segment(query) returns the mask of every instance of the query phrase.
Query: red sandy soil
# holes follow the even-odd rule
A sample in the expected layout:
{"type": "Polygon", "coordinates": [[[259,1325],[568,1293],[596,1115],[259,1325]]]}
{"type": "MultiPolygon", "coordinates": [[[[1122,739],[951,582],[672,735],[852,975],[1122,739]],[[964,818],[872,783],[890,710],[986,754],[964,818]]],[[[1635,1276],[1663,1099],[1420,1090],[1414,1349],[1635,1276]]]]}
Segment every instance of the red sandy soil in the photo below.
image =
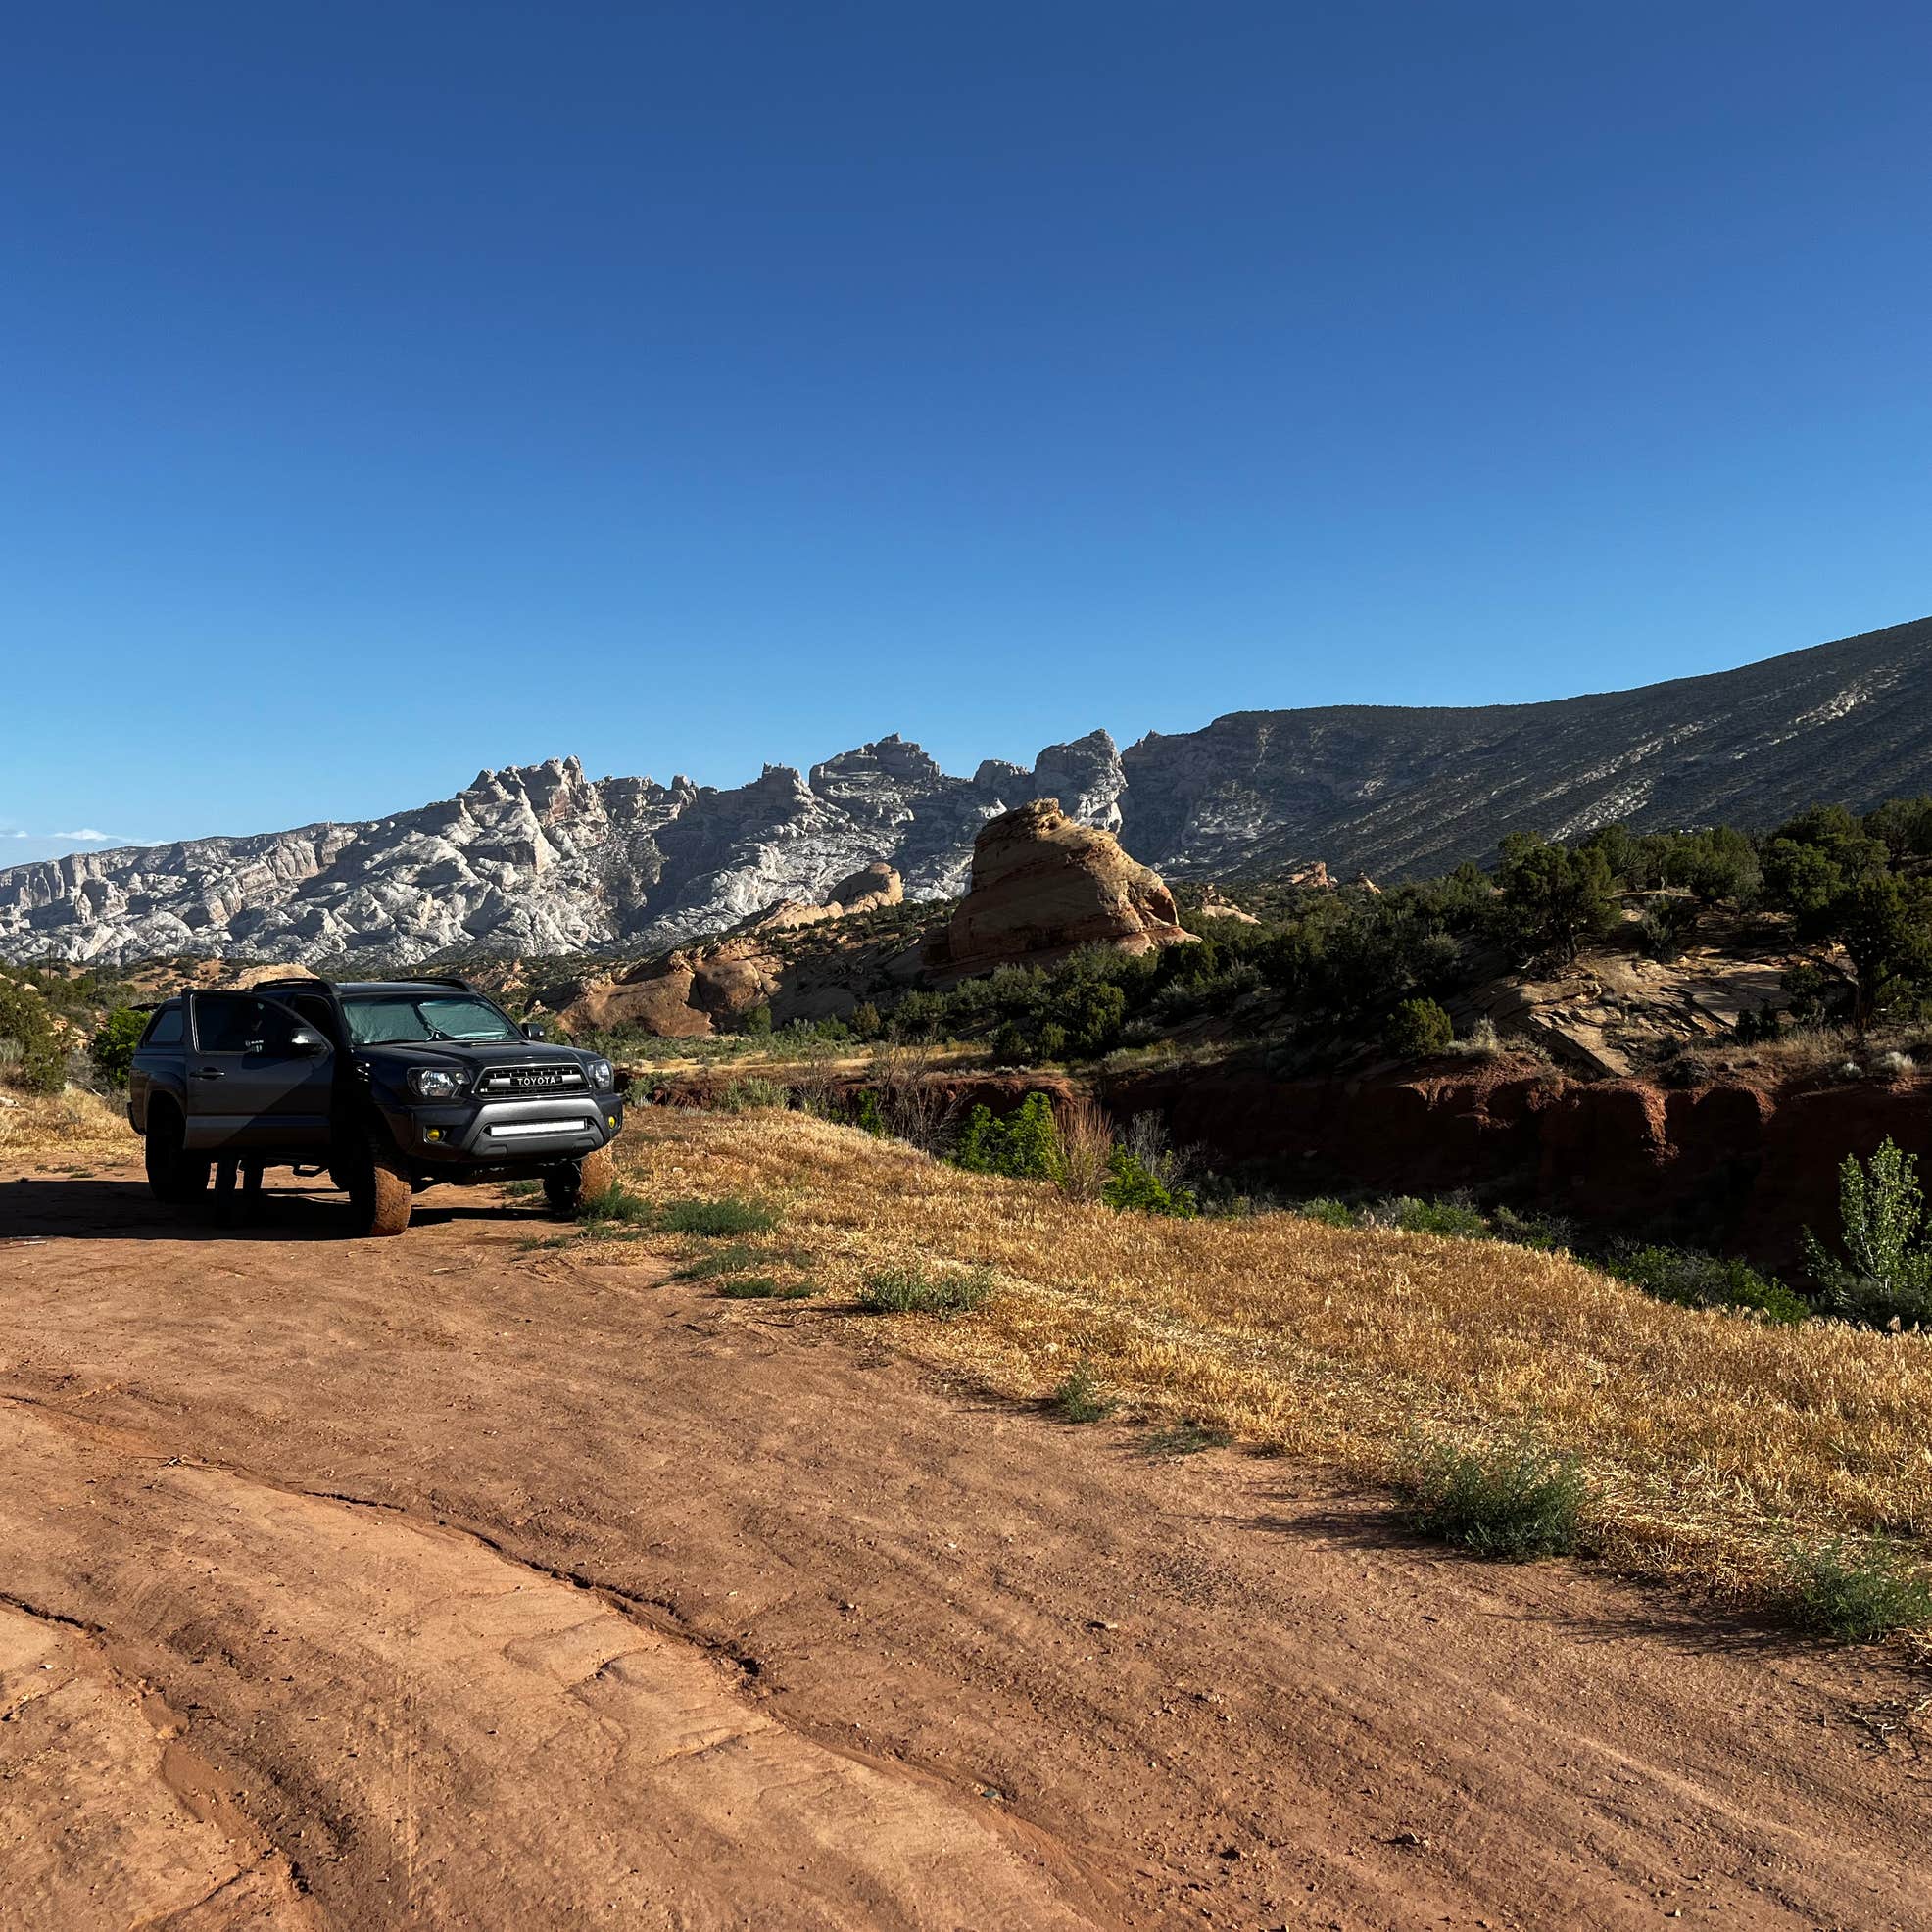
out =
{"type": "Polygon", "coordinates": [[[1073,1427],[936,1382],[836,1313],[722,1300],[622,1246],[529,1251],[541,1217],[494,1194],[429,1194],[402,1240],[341,1240],[330,1195],[272,1192],[257,1225],[226,1228],[154,1209],[131,1169],[0,1183],[0,1927],[68,1928],[929,1928],[965,1932],[1120,1926],[1623,1928],[1663,1922],[1872,1931],[1932,1926],[1932,1770],[1919,1756],[1921,1684],[1880,1654],[1811,1648],[1566,1566],[1487,1567],[1407,1539],[1384,1504],[1287,1464],[1223,1451],[1162,1461],[1128,1427],[1073,1427]]]}

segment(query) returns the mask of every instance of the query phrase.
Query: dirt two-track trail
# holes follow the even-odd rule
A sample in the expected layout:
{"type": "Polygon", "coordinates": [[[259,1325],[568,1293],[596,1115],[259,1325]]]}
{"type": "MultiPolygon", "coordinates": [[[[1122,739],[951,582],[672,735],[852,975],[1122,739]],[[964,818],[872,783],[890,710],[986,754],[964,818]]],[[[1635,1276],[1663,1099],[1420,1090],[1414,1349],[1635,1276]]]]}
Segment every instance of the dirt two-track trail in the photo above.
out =
{"type": "Polygon", "coordinates": [[[532,1251],[540,1216],[496,1194],[426,1196],[403,1240],[341,1240],[332,1196],[272,1191],[257,1224],[222,1229],[152,1208],[133,1170],[0,1181],[0,1926],[49,1932],[415,1927],[885,1928],[1031,1932],[1088,1927],[1626,1928],[1681,1918],[1715,1927],[1932,1928],[1932,1754],[1919,1758],[1921,1684],[1883,1656],[1796,1645],[1569,1566],[1486,1567],[1406,1539],[1383,1505],[1288,1464],[1225,1452],[1158,1461],[1131,1428],[1070,1426],[936,1382],[836,1313],[722,1300],[620,1244],[532,1251]]]}

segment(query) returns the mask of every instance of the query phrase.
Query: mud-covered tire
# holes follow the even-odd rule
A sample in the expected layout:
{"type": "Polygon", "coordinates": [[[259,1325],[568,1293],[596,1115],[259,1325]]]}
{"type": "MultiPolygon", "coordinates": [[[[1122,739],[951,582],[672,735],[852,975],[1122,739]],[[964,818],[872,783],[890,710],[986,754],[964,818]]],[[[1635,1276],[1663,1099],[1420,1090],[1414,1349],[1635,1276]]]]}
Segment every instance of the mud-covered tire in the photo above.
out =
{"type": "Polygon", "coordinates": [[[156,1101],[151,1103],[144,1142],[144,1156],[147,1179],[154,1198],[165,1205],[179,1206],[194,1204],[206,1192],[212,1164],[208,1159],[185,1151],[185,1123],[173,1105],[156,1101]]]}
{"type": "Polygon", "coordinates": [[[549,1205],[556,1214],[573,1217],[580,1213],[586,1203],[594,1201],[609,1190],[615,1181],[614,1159],[607,1147],[590,1153],[579,1160],[549,1171],[544,1178],[544,1188],[549,1205]]]}
{"type": "Polygon", "coordinates": [[[386,1237],[403,1233],[411,1221],[413,1191],[410,1176],[392,1149],[372,1135],[362,1135],[351,1147],[344,1149],[339,1165],[331,1164],[348,1183],[352,1234],[358,1237],[386,1237]]]}

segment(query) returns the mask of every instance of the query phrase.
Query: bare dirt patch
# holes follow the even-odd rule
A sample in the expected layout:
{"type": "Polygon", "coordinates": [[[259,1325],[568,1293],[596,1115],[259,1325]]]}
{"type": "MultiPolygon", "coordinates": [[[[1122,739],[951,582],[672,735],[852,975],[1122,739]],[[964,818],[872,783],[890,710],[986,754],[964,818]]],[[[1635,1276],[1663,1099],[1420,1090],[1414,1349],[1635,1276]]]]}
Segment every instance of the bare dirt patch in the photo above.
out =
{"type": "Polygon", "coordinates": [[[461,1927],[1649,1926],[1673,1909],[1720,1925],[1904,1928],[1927,1924],[1929,1805],[1910,1677],[1877,1654],[1823,1651],[1695,1618],[1571,1567],[1487,1568],[1412,1542],[1374,1499],[1288,1463],[1221,1450],[1152,1459],[1130,1428],[1069,1425],[949,1386],[807,1303],[729,1302],[642,1243],[528,1248],[548,1228],[523,1202],[431,1193],[403,1241],[345,1242],[328,1196],[278,1192],[259,1225],[224,1230],[156,1211],[128,1168],[0,1183],[0,1840],[7,1848],[0,1926],[461,1927]]]}

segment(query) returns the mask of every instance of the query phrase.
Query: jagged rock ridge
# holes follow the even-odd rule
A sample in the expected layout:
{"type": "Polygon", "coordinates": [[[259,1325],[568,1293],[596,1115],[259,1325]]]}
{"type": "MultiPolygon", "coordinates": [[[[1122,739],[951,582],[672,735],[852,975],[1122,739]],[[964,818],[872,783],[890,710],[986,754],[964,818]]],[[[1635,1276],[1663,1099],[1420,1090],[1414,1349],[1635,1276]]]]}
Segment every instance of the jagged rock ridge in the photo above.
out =
{"type": "MultiPolygon", "coordinates": [[[[406,960],[466,948],[517,954],[657,949],[729,927],[789,900],[820,904],[831,889],[881,862],[896,869],[910,897],[943,897],[964,890],[974,836],[985,822],[1038,796],[1038,777],[1017,766],[989,764],[972,780],[948,776],[917,747],[893,736],[800,772],[769,764],[755,782],[728,790],[636,778],[588,779],[575,757],[481,774],[455,797],[381,820],[74,855],[0,871],[0,957],[118,962],[166,955],[250,955],[308,961],[368,952],[406,960]]],[[[1117,822],[1121,765],[1113,739],[1102,732],[1043,751],[1038,766],[1099,823],[1117,822]]]]}
{"type": "Polygon", "coordinates": [[[1709,676],[1545,703],[1462,709],[1355,706],[1232,713],[1193,733],[1149,736],[1121,753],[1105,731],[1044,749],[1032,770],[991,759],[960,779],[894,735],[800,772],[771,765],[752,784],[726,790],[640,778],[587,779],[575,759],[484,774],[456,797],[379,821],[70,856],[0,871],[0,958],[121,961],[180,952],[314,960],[362,951],[404,960],[465,947],[519,953],[661,948],[727,928],[787,898],[820,904],[832,885],[875,861],[896,867],[912,899],[963,891],[974,838],[987,820],[1039,797],[1057,797],[1073,820],[1117,833],[1128,853],[1174,876],[1282,870],[1322,858],[1343,879],[1364,870],[1383,880],[1487,857],[1512,829],[1570,835],[1618,816],[1642,825],[1766,824],[1820,797],[1865,807],[1891,795],[1932,791],[1932,618],[1709,676]]]}

